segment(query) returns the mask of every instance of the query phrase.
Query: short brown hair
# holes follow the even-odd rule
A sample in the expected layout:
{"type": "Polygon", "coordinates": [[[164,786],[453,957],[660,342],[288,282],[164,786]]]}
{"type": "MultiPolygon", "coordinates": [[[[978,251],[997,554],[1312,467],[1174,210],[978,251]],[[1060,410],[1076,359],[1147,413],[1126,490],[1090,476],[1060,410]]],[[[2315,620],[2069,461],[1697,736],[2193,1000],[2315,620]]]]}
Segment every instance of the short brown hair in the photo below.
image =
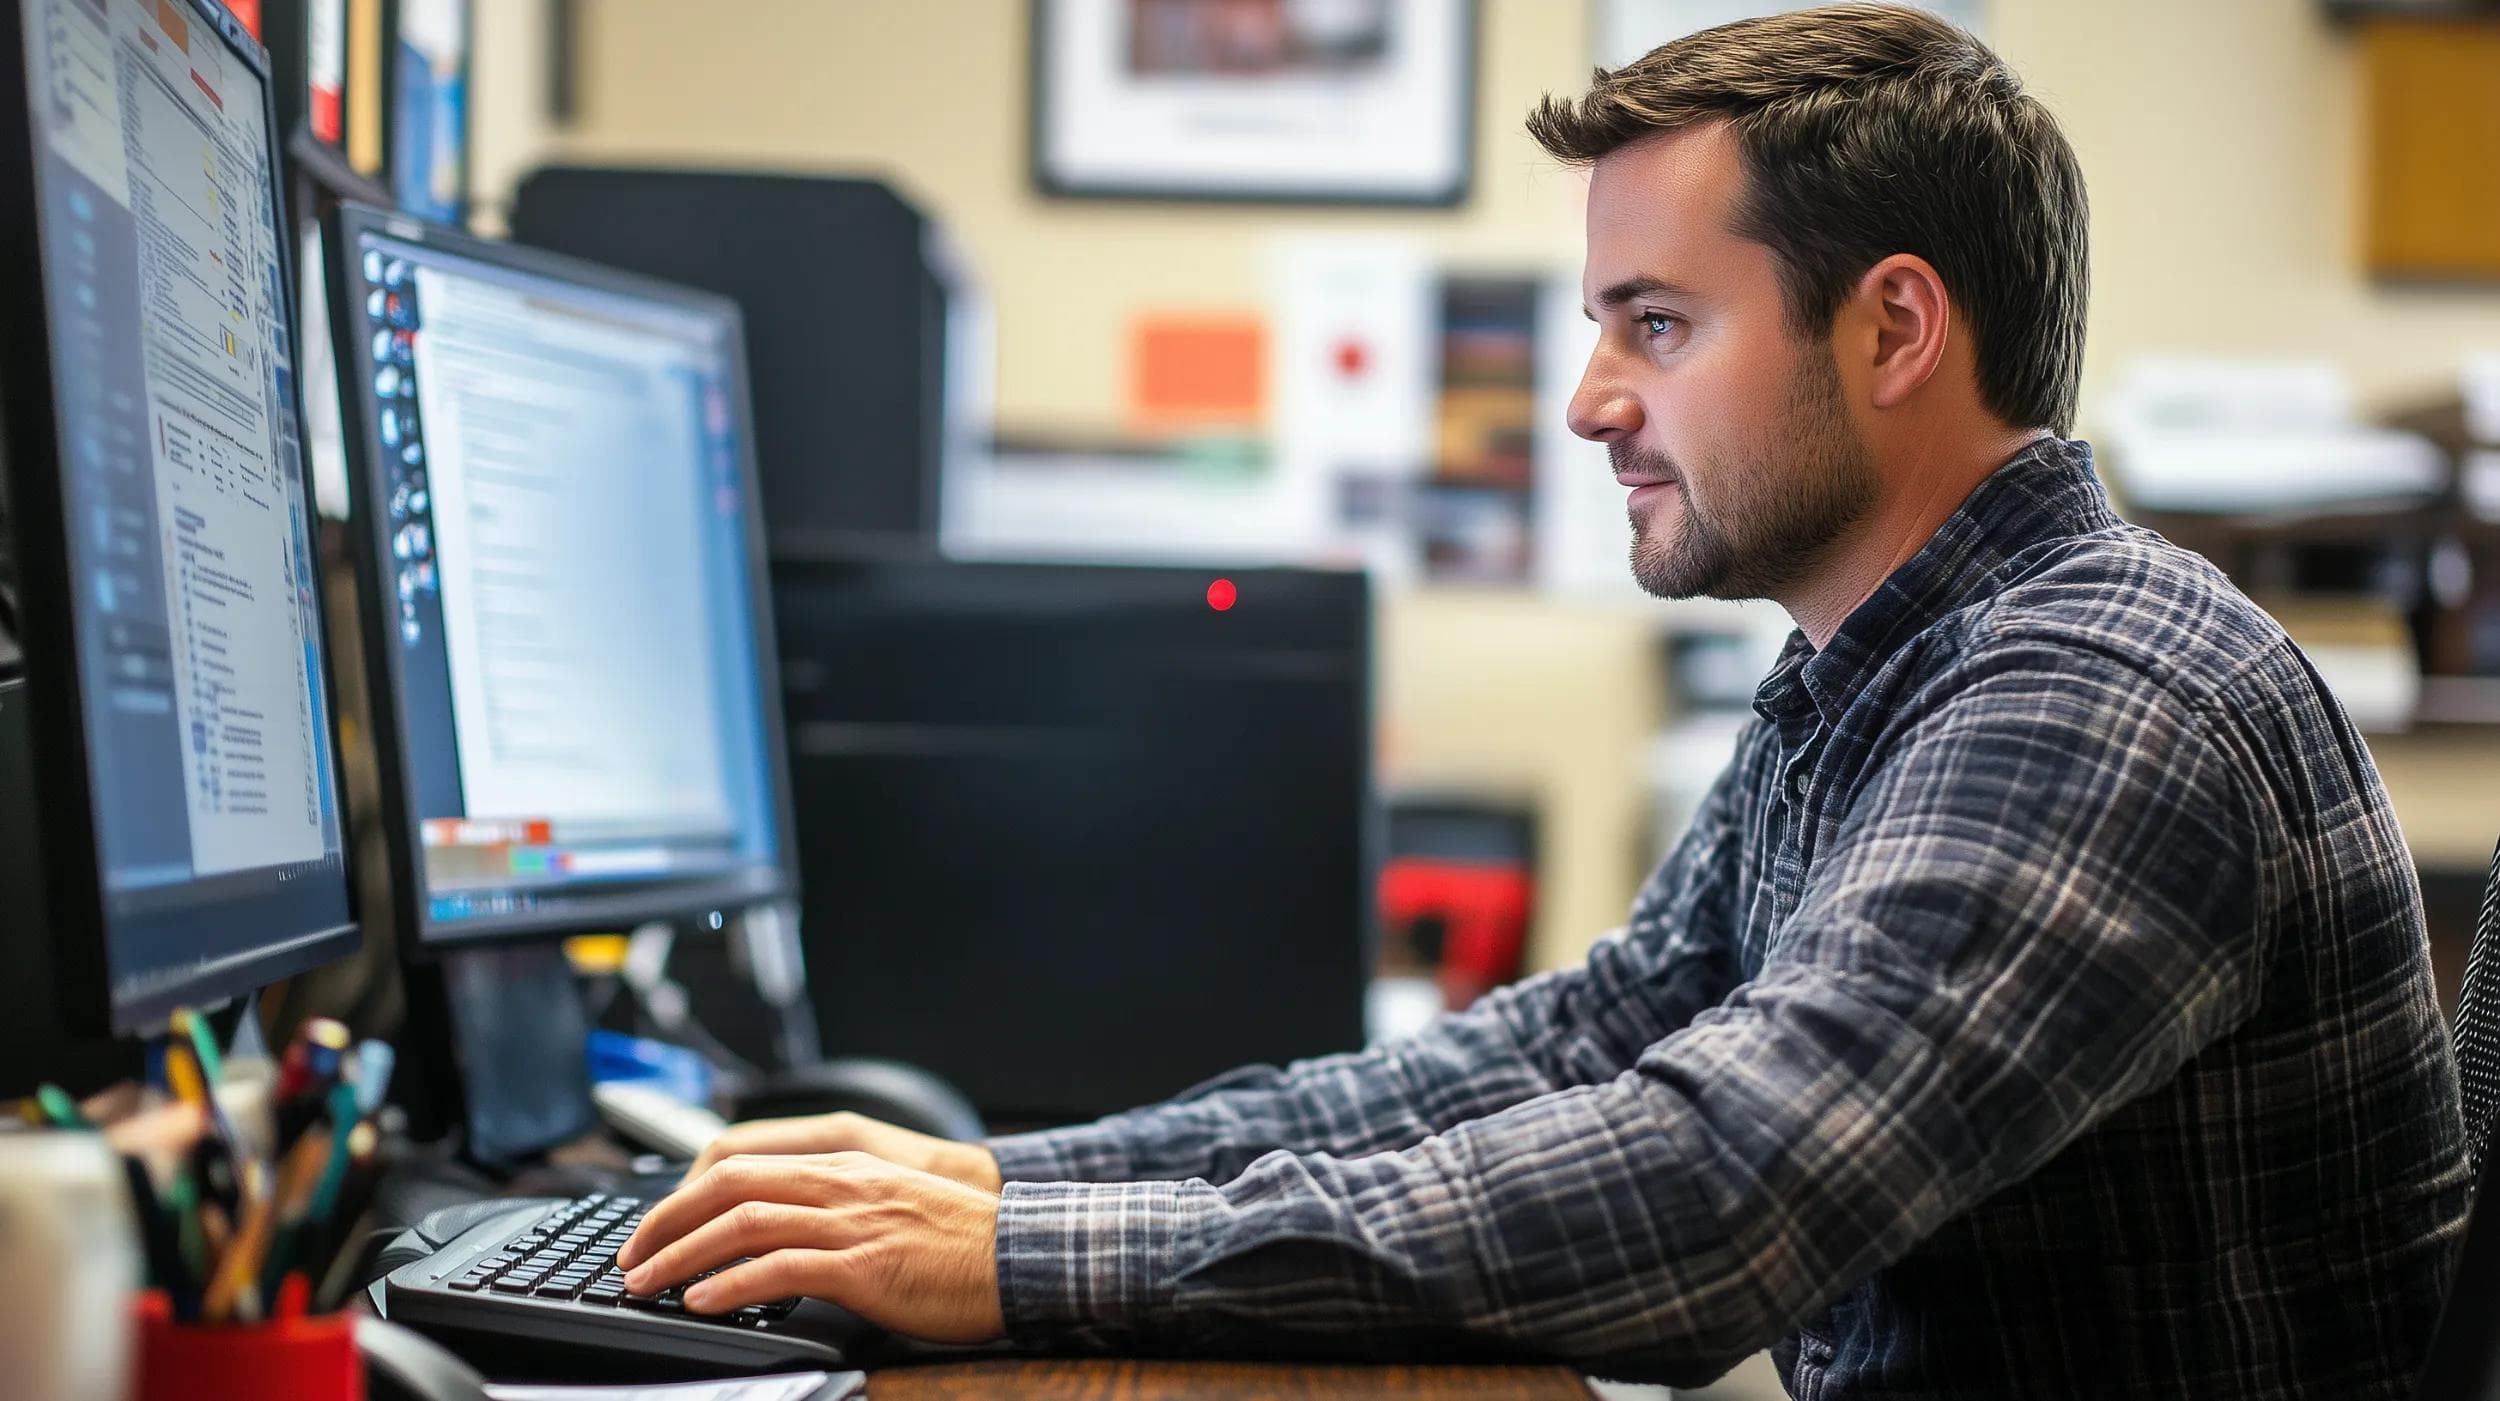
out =
{"type": "Polygon", "coordinates": [[[2071,432],[2084,343],[2087,287],[2087,195],[2075,155],[2053,118],[1995,53],[1966,31],[1924,12],[1898,5],[1851,3],[1726,24],[1672,41],[1622,69],[1596,71],[1592,89],[1575,100],[1546,95],[1527,119],[1529,133],[1556,159],[1583,166],[1643,137],[1724,120],[1744,157],[1750,185],[1733,232],[1768,246],[1779,261],[1791,316],[1802,333],[1823,334],[1859,277],[1883,257],[1909,252],[1933,264],[1971,330],[1984,406],[2012,425],[2071,432]]]}

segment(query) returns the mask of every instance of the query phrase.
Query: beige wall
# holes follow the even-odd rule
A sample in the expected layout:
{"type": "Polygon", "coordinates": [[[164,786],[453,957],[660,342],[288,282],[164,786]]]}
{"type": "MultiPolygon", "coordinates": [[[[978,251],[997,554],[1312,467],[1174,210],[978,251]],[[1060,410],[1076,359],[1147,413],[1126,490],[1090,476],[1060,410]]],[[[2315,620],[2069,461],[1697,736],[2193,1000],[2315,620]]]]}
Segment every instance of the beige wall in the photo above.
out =
{"type": "MultiPolygon", "coordinates": [[[[1260,298],[1261,252],[1272,235],[1332,230],[1411,233],[1456,262],[1576,266],[1580,181],[1534,151],[1519,121],[1538,94],[1581,86],[1591,58],[1590,7],[1581,0],[1485,0],[1475,199],[1451,212],[1313,211],[1060,202],[1033,195],[1026,170],[1025,0],[765,0],[589,0],[583,10],[583,121],[566,134],[547,130],[537,87],[544,61],[542,0],[479,5],[477,179],[488,200],[545,155],[884,173],[950,224],[988,285],[998,310],[1000,420],[1018,428],[1108,428],[1121,420],[1126,318],[1142,307],[1251,307],[1260,298]]],[[[2358,110],[2352,45],[2306,0],[1994,0],[1991,37],[2066,122],[2093,189],[2096,285],[2086,397],[2130,351],[2291,352],[2339,359],[2376,404],[2438,393],[2467,347],[2500,348],[2500,293],[2375,289],[2355,271],[2358,110]]],[[[1639,619],[1463,593],[1394,601],[1383,616],[1382,697],[1395,771],[1415,781],[1475,781],[1544,798],[1547,905],[1536,936],[1539,963],[1566,961],[1621,913],[1640,874],[1640,738],[1657,725],[1660,703],[1639,619]]],[[[2408,823],[2443,799],[2410,748],[2391,762],[2408,823]]],[[[2474,843],[2452,835],[2426,844],[2450,857],[2474,843]]]]}
{"type": "MultiPolygon", "coordinates": [[[[1259,296],[1259,251],[1275,233],[1355,229],[1411,232],[1459,260],[1572,266],[1578,252],[1578,177],[1552,169],[1520,132],[1520,118],[1536,95],[1584,83],[1592,47],[1583,0],[1484,0],[1476,199],[1458,212],[1302,211],[1060,202],[1034,196],[1026,174],[1026,6],[1023,0],[730,0],[691,9],[673,0],[597,0],[584,6],[584,121],[554,143],[577,158],[625,157],[885,172],[954,227],[994,294],[1000,329],[999,414],[1014,426],[1110,427],[1121,418],[1126,318],[1140,307],[1253,305],[1259,296]]],[[[2355,271],[2358,110],[2352,46],[2311,0],[1995,0],[1990,36],[2064,118],[2095,196],[2095,289],[2090,384],[2130,350],[2161,349],[2315,353],[2344,361],[2374,403],[2436,391],[2466,346],[2500,346],[2500,292],[2374,289],[2355,271]]],[[[541,24],[530,0],[480,6],[480,186],[491,195],[536,157],[541,24]]]]}
{"type": "Polygon", "coordinates": [[[1412,231],[1460,258],[1567,266],[1578,241],[1578,180],[1532,155],[1517,119],[1537,93],[1584,77],[1588,40],[1580,4],[1492,0],[1484,27],[1476,198],[1459,212],[1285,211],[1052,201],[1033,194],[1027,172],[1027,7],[1023,0],[724,0],[699,11],[661,0],[592,0],[585,11],[585,119],[561,146],[577,158],[650,158],[882,173],[947,221],[994,296],[1000,333],[999,418],[1017,427],[1111,428],[1121,415],[1126,318],[1141,307],[1253,307],[1260,301],[1259,254],[1273,233],[1348,229],[1412,231]]]}

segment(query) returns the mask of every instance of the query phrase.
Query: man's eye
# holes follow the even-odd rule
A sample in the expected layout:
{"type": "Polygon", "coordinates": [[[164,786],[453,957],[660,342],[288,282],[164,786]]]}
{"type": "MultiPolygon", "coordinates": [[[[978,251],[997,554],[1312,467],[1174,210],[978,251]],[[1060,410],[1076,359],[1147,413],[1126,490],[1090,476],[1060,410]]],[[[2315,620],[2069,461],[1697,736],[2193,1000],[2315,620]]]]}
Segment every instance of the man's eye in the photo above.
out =
{"type": "Polygon", "coordinates": [[[1640,324],[1646,332],[1652,336],[1665,336],[1677,324],[1678,318],[1662,313],[1651,313],[1640,317],[1640,324]]]}

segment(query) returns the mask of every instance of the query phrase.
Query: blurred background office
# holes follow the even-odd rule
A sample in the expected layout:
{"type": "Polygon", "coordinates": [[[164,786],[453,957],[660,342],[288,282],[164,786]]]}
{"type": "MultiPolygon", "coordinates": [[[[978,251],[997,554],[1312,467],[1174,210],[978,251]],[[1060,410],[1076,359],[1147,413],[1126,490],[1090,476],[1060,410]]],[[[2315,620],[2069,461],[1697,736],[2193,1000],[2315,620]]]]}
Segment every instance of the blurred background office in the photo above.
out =
{"type": "MultiPolygon", "coordinates": [[[[267,0],[243,6],[275,53],[297,214],[348,197],[728,293],[743,307],[797,803],[809,979],[828,1048],[901,1056],[956,1078],[997,1124],[1091,1112],[1179,1086],[1138,1044],[1200,1032],[1213,1061],[1254,1038],[1196,1003],[1256,1022],[1304,1019],[1310,1046],[1388,1035],[1526,972],[1572,964],[1613,925],[1726,757],[1789,622],[1773,606],[1649,600],[1630,584],[1622,491],[1562,416],[1594,333],[1578,312],[1583,174],[1555,167],[1521,129],[1530,104],[1693,29],[1784,6],[1758,0],[646,0],[267,0]],[[1080,789],[1101,769],[1030,716],[956,715],[960,696],[1011,693],[1155,733],[1134,788],[1012,828],[964,821],[1080,789]],[[1153,962],[1149,943],[1203,940],[1180,876],[1227,890],[1236,957],[1153,962]],[[1006,878],[1007,855],[1023,892],[1123,915],[1019,925],[946,870],[1006,878]],[[1249,773],[1329,820],[1223,798],[1238,823],[1146,821],[1249,773]],[[968,1032],[1035,1005],[1063,1014],[997,1044],[1045,1048],[993,1079],[1004,1053],[945,1059],[968,1032]],[[1076,1030],[1044,978],[1128,1003],[1076,1030]],[[895,683],[877,717],[847,709],[846,663],[895,683]],[[982,922],[1049,946],[931,951],[982,922]],[[1063,587],[1117,627],[1042,625],[1063,587]],[[895,973],[915,899],[925,900],[920,982],[895,973]],[[1121,709],[1120,689],[1169,691],[1167,706],[1121,709]],[[1151,566],[1117,585],[1072,566],[1151,566]],[[891,762],[925,743],[950,767],[891,762]]],[[[2500,793],[2500,5],[2454,0],[1928,0],[1993,44],[2065,123],[2092,189],[2093,301],[2080,423],[2126,513],[2211,556],[2285,621],[2365,730],[2422,871],[2444,994],[2452,999],[2500,793]]],[[[309,355],[307,428],[326,511],[348,509],[336,371],[309,355]]],[[[398,534],[401,599],[434,588],[429,536],[398,534]]],[[[322,286],[320,231],[304,220],[306,287],[322,286]]]]}
{"type": "MultiPolygon", "coordinates": [[[[1504,912],[1525,911],[1524,967],[1567,965],[1610,926],[1725,750],[1786,619],[1769,607],[1651,602],[1628,584],[1619,491],[1560,419],[1590,334],[1576,313],[1583,177],[1543,158],[1521,130],[1530,103],[1690,29],[1774,7],[1752,0],[1060,0],[936,0],[909,6],[757,0],[692,9],[655,0],[503,0],[471,14],[471,222],[505,230],[524,177],[551,163],[865,175],[889,185],[951,248],[961,305],[948,349],[952,408],[932,526],[952,554],[1160,561],[1364,561],[1376,578],[1378,775],[1392,814],[1389,874],[1410,911],[1464,904],[1385,948],[1400,967],[1470,948],[1454,989],[1505,972],[1504,912]],[[1515,867],[1519,882],[1397,882],[1400,860],[1515,867]],[[1445,936],[1485,924],[1490,943],[1445,936]]],[[[2477,6],[2273,0],[1965,0],[1940,7],[1984,35],[2061,117],[2092,188],[2093,303],[2081,422],[2129,512],[2214,555],[2293,626],[2365,725],[2426,878],[2447,970],[2462,946],[2458,913],[2489,850],[2500,770],[2500,117],[2500,18],[2477,6]]]]}

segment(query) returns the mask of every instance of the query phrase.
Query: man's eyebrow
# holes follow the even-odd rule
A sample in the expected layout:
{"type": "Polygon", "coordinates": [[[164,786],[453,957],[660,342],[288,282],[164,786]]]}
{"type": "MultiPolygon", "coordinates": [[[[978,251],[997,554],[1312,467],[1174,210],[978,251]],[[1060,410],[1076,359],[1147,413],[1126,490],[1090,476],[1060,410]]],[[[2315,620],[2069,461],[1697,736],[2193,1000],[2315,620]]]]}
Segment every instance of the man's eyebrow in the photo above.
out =
{"type": "MultiPolygon", "coordinates": [[[[1638,299],[1657,297],[1682,297],[1690,295],[1685,289],[1659,278],[1644,275],[1621,280],[1598,293],[1597,304],[1612,311],[1638,299]]],[[[1595,313],[1584,305],[1583,314],[1594,321],[1595,313]]]]}

